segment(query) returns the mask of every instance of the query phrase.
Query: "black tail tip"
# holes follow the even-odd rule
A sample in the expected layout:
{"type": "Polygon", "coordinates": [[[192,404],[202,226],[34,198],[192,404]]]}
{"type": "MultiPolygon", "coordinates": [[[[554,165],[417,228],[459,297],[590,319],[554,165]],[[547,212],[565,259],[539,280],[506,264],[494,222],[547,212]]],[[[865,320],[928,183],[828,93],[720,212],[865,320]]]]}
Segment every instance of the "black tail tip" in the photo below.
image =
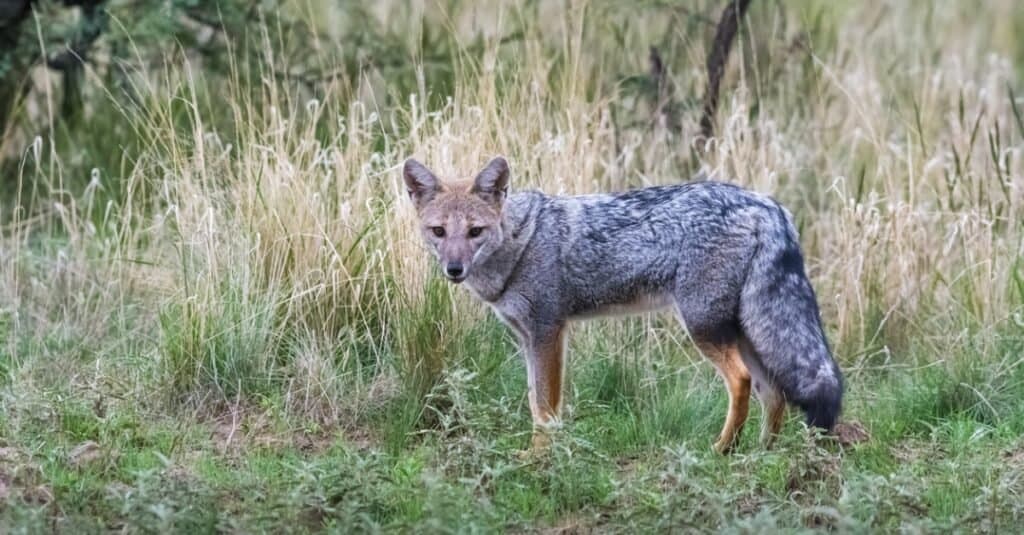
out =
{"type": "Polygon", "coordinates": [[[838,419],[840,411],[839,403],[830,405],[816,405],[805,409],[808,426],[818,427],[826,431],[831,431],[834,427],[838,419]]]}
{"type": "Polygon", "coordinates": [[[834,427],[837,421],[841,411],[842,387],[830,389],[822,395],[808,401],[800,404],[801,409],[805,412],[808,426],[820,428],[826,431],[831,431],[834,427]]]}

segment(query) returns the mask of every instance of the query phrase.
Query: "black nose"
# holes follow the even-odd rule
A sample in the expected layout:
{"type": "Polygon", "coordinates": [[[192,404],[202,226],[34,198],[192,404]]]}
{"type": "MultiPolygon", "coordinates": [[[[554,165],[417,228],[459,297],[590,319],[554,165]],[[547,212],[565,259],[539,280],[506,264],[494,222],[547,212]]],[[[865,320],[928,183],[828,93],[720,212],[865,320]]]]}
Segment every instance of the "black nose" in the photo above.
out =
{"type": "Polygon", "coordinates": [[[463,273],[464,269],[462,264],[457,262],[451,262],[446,267],[446,272],[449,277],[454,278],[460,277],[463,273]]]}

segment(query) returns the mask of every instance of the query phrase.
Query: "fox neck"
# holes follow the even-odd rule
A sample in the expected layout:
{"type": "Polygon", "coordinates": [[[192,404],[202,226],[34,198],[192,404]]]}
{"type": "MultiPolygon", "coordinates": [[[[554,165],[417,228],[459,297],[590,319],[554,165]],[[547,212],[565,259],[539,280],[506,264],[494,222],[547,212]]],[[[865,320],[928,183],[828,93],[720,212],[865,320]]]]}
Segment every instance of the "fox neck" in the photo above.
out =
{"type": "Polygon", "coordinates": [[[517,194],[509,197],[502,216],[503,240],[492,253],[471,271],[466,281],[466,285],[477,297],[491,304],[501,298],[518,268],[522,255],[531,239],[536,227],[534,214],[536,207],[535,196],[530,194],[517,194]]]}

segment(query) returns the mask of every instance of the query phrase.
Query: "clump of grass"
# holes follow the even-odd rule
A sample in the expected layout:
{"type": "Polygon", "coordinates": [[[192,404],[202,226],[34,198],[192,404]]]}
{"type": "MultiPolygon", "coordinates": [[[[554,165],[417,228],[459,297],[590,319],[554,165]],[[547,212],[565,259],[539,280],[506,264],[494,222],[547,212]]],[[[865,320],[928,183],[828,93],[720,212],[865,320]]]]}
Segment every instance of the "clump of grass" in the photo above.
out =
{"type": "Polygon", "coordinates": [[[228,287],[206,302],[198,296],[168,306],[160,315],[161,341],[160,371],[170,395],[175,399],[199,402],[212,394],[219,399],[234,399],[243,393],[252,394],[265,393],[275,379],[274,356],[275,352],[273,304],[265,293],[254,295],[245,288],[233,286],[228,287]]]}
{"type": "Polygon", "coordinates": [[[421,296],[407,300],[410,306],[402,317],[403,322],[396,325],[396,354],[400,356],[399,368],[404,384],[404,389],[419,397],[425,396],[437,386],[446,363],[453,361],[456,357],[455,351],[466,326],[465,321],[456,321],[451,289],[442,278],[431,277],[421,296]]]}

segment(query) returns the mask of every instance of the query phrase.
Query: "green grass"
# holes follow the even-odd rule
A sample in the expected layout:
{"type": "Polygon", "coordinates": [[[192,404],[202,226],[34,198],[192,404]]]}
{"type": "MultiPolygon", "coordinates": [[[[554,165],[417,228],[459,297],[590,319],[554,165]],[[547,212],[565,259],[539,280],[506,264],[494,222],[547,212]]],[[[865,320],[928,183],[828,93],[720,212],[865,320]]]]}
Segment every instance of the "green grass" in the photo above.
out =
{"type": "MultiPolygon", "coordinates": [[[[475,357],[460,359],[423,400],[416,418],[390,404],[366,413],[359,425],[368,429],[336,429],[319,435],[294,426],[299,422],[272,407],[245,406],[235,420],[177,415],[169,419],[164,410],[116,400],[96,401],[62,388],[42,392],[34,401],[5,399],[4,442],[0,468],[8,493],[0,518],[5,528],[195,532],[229,528],[245,531],[369,530],[482,531],[570,527],[620,531],[727,528],[733,530],[832,528],[857,531],[914,527],[927,530],[1008,529],[1021,520],[1024,486],[1024,445],[1020,438],[1022,381],[1008,379],[1001,399],[988,399],[991,409],[980,410],[969,386],[975,372],[934,367],[915,374],[893,372],[890,377],[853,381],[845,418],[862,422],[873,433],[870,442],[846,449],[812,438],[794,414],[775,447],[765,451],[754,441],[757,411],[736,454],[721,457],[709,447],[724,410],[724,391],[706,367],[687,369],[643,384],[628,359],[605,354],[578,358],[573,387],[573,416],[546,457],[520,457],[529,440],[521,365],[496,322],[489,321],[462,339],[475,357]],[[97,442],[101,455],[81,463],[68,457],[76,444],[97,442]],[[479,342],[498,335],[499,343],[482,347],[479,342]],[[225,426],[236,427],[229,443],[225,426]],[[358,433],[380,433],[369,440],[358,433]]],[[[399,408],[411,401],[400,397],[393,401],[399,408]]]]}

